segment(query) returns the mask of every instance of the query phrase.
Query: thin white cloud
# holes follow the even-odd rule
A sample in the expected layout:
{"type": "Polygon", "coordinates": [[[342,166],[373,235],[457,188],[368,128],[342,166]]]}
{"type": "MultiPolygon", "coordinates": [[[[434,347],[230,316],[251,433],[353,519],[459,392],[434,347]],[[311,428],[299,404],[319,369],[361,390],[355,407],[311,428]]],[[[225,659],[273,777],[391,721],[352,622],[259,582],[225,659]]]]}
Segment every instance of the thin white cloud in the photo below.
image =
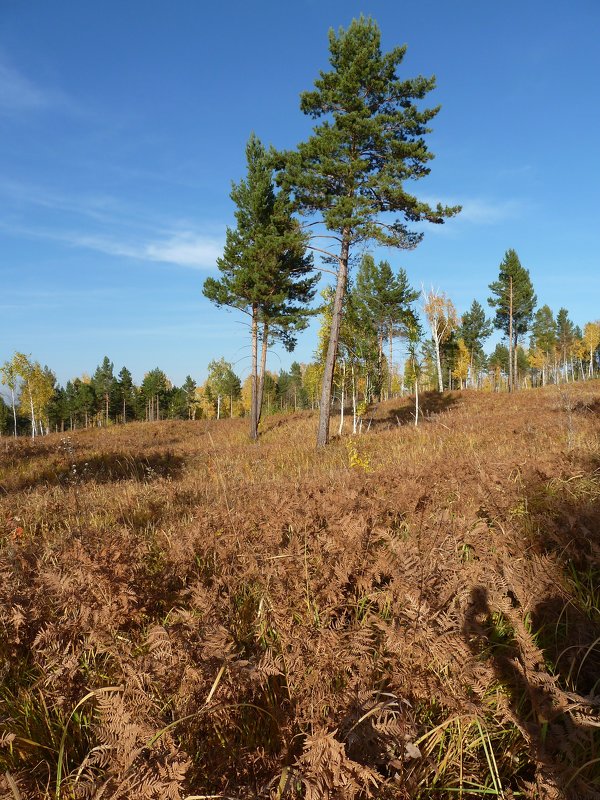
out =
{"type": "Polygon", "coordinates": [[[466,226],[491,226],[517,219],[529,213],[532,205],[529,201],[517,198],[511,198],[503,200],[481,197],[445,197],[441,198],[423,197],[422,200],[434,208],[439,201],[442,205],[451,206],[459,205],[463,208],[457,216],[446,221],[444,225],[417,224],[417,228],[424,230],[429,234],[448,236],[455,236],[464,231],[466,226]]]}
{"type": "Polygon", "coordinates": [[[93,235],[71,231],[52,231],[47,229],[8,224],[0,221],[0,229],[11,235],[23,235],[35,238],[63,243],[69,246],[88,249],[111,256],[124,257],[140,261],[162,263],[197,269],[210,269],[216,266],[216,260],[223,254],[223,239],[217,236],[189,230],[163,233],[162,237],[143,242],[138,235],[136,242],[131,238],[127,240],[107,236],[93,235]]]}
{"type": "Polygon", "coordinates": [[[455,197],[427,197],[419,198],[433,207],[439,202],[443,205],[450,206],[460,205],[462,209],[460,213],[449,222],[459,221],[477,225],[487,225],[496,224],[520,216],[530,208],[530,202],[519,198],[498,199],[482,197],[455,197]]]}
{"type": "Polygon", "coordinates": [[[20,73],[0,55],[0,113],[8,113],[43,110],[48,108],[67,104],[65,96],[59,91],[39,86],[20,73]]]}
{"type": "Polygon", "coordinates": [[[64,240],[71,245],[83,247],[110,255],[126,257],[142,261],[156,262],[200,269],[208,269],[214,267],[223,250],[223,243],[214,237],[187,231],[145,243],[132,243],[101,237],[78,235],[65,235],[64,240]]]}
{"type": "Polygon", "coordinates": [[[223,243],[214,238],[188,232],[175,235],[168,240],[147,244],[144,249],[146,257],[151,260],[199,268],[209,268],[215,266],[216,261],[223,253],[223,243]]]}
{"type": "Polygon", "coordinates": [[[462,221],[478,225],[491,225],[515,218],[522,214],[527,209],[527,203],[522,200],[516,199],[511,199],[498,201],[481,198],[468,198],[461,203],[463,207],[459,217],[462,221]]]}

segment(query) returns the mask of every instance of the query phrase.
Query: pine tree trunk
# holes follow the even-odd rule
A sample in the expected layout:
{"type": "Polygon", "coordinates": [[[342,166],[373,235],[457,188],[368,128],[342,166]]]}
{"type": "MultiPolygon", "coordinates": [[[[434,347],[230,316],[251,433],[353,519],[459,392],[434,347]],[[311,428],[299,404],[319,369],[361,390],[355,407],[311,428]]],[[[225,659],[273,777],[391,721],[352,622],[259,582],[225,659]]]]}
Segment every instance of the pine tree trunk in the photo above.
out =
{"type": "Polygon", "coordinates": [[[317,438],[317,447],[324,447],[329,442],[329,426],[331,411],[331,402],[334,374],[342,315],[343,302],[346,290],[348,273],[348,262],[350,242],[350,231],[346,228],[343,233],[336,287],[333,307],[332,318],[328,348],[324,368],[319,411],[319,420],[317,438]]]}
{"type": "Polygon", "coordinates": [[[392,397],[393,368],[393,328],[390,323],[389,336],[389,353],[388,376],[388,400],[392,397]]]}
{"type": "Polygon", "coordinates": [[[264,388],[266,369],[266,364],[268,340],[268,323],[263,323],[262,341],[261,354],[260,371],[258,383],[257,404],[257,424],[260,423],[262,412],[264,393],[264,388]]]}
{"type": "Polygon", "coordinates": [[[509,279],[509,334],[508,338],[509,342],[509,353],[508,376],[508,390],[510,393],[513,389],[513,288],[512,275],[509,279]]]}
{"type": "Polygon", "coordinates": [[[258,345],[258,322],[257,317],[258,311],[256,306],[253,306],[252,312],[251,331],[252,344],[251,367],[251,398],[250,421],[250,436],[252,440],[256,440],[258,436],[257,399],[257,367],[258,345]]]}

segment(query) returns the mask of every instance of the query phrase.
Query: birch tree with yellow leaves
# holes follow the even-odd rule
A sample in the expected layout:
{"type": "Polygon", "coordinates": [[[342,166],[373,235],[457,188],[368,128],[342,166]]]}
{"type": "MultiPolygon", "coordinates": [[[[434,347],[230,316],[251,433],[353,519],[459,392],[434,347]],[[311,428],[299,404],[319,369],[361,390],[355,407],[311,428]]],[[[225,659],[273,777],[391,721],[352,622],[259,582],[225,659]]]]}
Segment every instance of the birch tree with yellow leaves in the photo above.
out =
{"type": "Polygon", "coordinates": [[[423,307],[430,329],[434,346],[438,381],[438,389],[441,394],[444,390],[441,363],[441,347],[448,339],[452,333],[459,326],[459,318],[453,302],[442,292],[432,288],[428,291],[422,290],[423,307]]]}
{"type": "Polygon", "coordinates": [[[588,323],[584,326],[583,335],[583,340],[589,353],[588,376],[589,378],[593,378],[594,372],[594,358],[595,352],[600,344],[600,320],[588,323]]]}

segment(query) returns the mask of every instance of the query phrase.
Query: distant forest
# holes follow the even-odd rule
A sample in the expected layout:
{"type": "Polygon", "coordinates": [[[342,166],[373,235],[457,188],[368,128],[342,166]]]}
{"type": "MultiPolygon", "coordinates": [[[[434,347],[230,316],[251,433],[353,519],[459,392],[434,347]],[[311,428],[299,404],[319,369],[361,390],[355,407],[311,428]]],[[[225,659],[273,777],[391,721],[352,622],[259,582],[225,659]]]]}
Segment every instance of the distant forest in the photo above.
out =
{"type": "MultiPolygon", "coordinates": [[[[583,330],[572,322],[566,309],[561,308],[555,316],[547,304],[535,309],[537,300],[527,270],[522,267],[515,251],[508,250],[500,266],[498,280],[490,284],[489,305],[497,311],[491,320],[477,300],[460,316],[450,298],[440,291],[413,291],[402,268],[394,271],[386,260],[376,264],[372,256],[364,256],[344,301],[345,309],[334,376],[333,408],[351,410],[356,431],[372,403],[417,392],[471,389],[497,392],[584,380],[594,377],[600,371],[600,321],[586,323],[583,330]],[[484,345],[495,327],[506,335],[490,354],[484,353],[484,345]],[[402,365],[394,361],[394,348],[400,339],[408,356],[402,365]],[[414,307],[420,301],[426,332],[414,307]]],[[[151,422],[164,419],[202,419],[250,416],[252,399],[251,374],[243,382],[224,358],[209,362],[206,381],[200,385],[189,375],[181,386],[174,386],[160,367],[147,372],[139,386],[134,383],[131,371],[124,365],[117,374],[108,356],[91,372],[59,385],[53,371],[20,352],[0,367],[5,399],[0,398],[0,434],[5,435],[31,435],[139,421],[151,422]]],[[[319,344],[312,364],[293,362],[289,370],[259,372],[261,400],[260,415],[318,408],[332,312],[333,292],[325,289],[320,312],[319,344]]]]}

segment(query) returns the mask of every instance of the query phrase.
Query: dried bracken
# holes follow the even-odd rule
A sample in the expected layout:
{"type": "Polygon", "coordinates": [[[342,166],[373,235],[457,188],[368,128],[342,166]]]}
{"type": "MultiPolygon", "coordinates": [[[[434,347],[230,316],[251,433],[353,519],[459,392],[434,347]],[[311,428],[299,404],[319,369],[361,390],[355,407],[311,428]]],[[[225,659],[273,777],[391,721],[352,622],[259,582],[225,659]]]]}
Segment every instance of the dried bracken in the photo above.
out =
{"type": "Polygon", "coordinates": [[[247,443],[243,421],[156,423],[73,433],[67,453],[58,435],[35,443],[0,440],[0,798],[108,800],[207,796],[245,798],[372,798],[465,797],[593,798],[600,796],[600,468],[599,383],[590,382],[559,391],[554,387],[507,396],[469,393],[424,397],[425,421],[418,429],[410,424],[410,403],[395,400],[365,414],[366,435],[334,442],[326,452],[314,452],[308,432],[315,422],[309,413],[268,420],[259,445],[247,443]]]}

